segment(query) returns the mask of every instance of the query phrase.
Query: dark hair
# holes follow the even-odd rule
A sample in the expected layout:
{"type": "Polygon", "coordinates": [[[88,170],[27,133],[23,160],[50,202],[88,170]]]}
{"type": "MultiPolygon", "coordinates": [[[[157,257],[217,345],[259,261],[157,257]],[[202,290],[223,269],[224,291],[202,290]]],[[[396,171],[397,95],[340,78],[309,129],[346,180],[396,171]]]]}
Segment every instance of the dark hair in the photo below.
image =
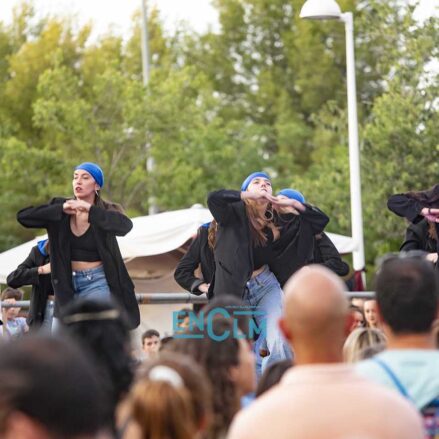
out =
{"type": "Polygon", "coordinates": [[[8,421],[8,416],[12,413],[18,411],[46,427],[54,437],[67,439],[82,435],[95,434],[104,427],[103,413],[107,402],[103,397],[97,378],[97,373],[89,360],[73,340],[37,335],[30,336],[0,345],[0,434],[2,438],[8,421]]]}
{"type": "Polygon", "coordinates": [[[394,333],[425,333],[430,331],[432,324],[437,316],[438,303],[439,297],[438,276],[431,263],[423,259],[406,257],[402,258],[395,257],[385,261],[381,266],[376,277],[375,286],[377,301],[384,322],[389,325],[394,333]]]}
{"type": "Polygon", "coordinates": [[[2,300],[13,299],[17,301],[19,301],[23,299],[24,293],[21,289],[16,289],[9,287],[8,287],[2,292],[1,296],[2,300]]]}
{"type": "Polygon", "coordinates": [[[152,338],[153,336],[158,337],[160,337],[160,333],[157,330],[153,329],[148,329],[150,330],[146,330],[142,335],[142,339],[141,337],[142,342],[142,346],[143,345],[146,338],[152,338]]]}
{"type": "Polygon", "coordinates": [[[262,247],[266,245],[267,241],[267,237],[264,231],[267,227],[273,230],[276,228],[273,221],[274,216],[272,207],[270,202],[268,205],[266,210],[263,214],[257,209],[256,204],[253,200],[246,199],[244,202],[247,215],[250,232],[251,239],[254,246],[262,247]]]}
{"type": "Polygon", "coordinates": [[[160,346],[159,351],[162,351],[166,345],[174,340],[174,337],[172,336],[165,336],[167,337],[163,337],[160,342],[160,346]]]}
{"type": "Polygon", "coordinates": [[[216,242],[216,232],[217,234],[218,225],[215,219],[213,219],[209,225],[208,230],[208,245],[211,250],[214,250],[216,242]]]}
{"type": "Polygon", "coordinates": [[[259,381],[256,391],[256,397],[258,397],[264,393],[275,385],[279,383],[281,379],[287,370],[293,366],[293,363],[291,359],[285,359],[272,364],[268,366],[262,375],[259,381]]]}
{"type": "Polygon", "coordinates": [[[99,370],[99,378],[107,399],[111,404],[111,408],[108,414],[108,421],[114,425],[114,411],[117,404],[128,392],[133,379],[134,362],[130,355],[130,338],[127,324],[120,315],[120,311],[110,302],[81,299],[74,301],[65,308],[62,318],[65,329],[89,354],[94,361],[99,370]]]}
{"type": "Polygon", "coordinates": [[[423,191],[413,191],[405,194],[409,197],[415,199],[421,203],[425,207],[439,207],[439,184],[436,184],[430,189],[423,191]]]}
{"type": "MultiPolygon", "coordinates": [[[[216,341],[203,331],[197,328],[189,333],[194,337],[200,338],[175,338],[172,342],[168,344],[164,352],[178,352],[192,357],[197,363],[201,365],[207,374],[212,388],[212,402],[214,417],[213,423],[211,429],[211,437],[215,438],[227,430],[233,418],[240,408],[240,401],[237,386],[233,381],[230,374],[230,369],[234,366],[239,366],[239,354],[240,348],[238,339],[231,336],[221,341],[216,341]]],[[[228,320],[219,318],[212,321],[212,331],[216,334],[222,334],[228,331],[233,334],[233,324],[228,320]]]]}
{"type": "Polygon", "coordinates": [[[113,202],[105,200],[100,196],[100,191],[97,191],[94,204],[98,207],[99,207],[105,210],[116,211],[120,213],[124,213],[124,209],[123,208],[120,204],[113,202]]]}
{"type": "Polygon", "coordinates": [[[204,424],[207,428],[211,413],[211,400],[210,385],[203,369],[190,358],[184,355],[165,353],[160,358],[149,363],[130,392],[130,404],[132,415],[142,431],[142,437],[150,439],[193,439],[204,424]]]}

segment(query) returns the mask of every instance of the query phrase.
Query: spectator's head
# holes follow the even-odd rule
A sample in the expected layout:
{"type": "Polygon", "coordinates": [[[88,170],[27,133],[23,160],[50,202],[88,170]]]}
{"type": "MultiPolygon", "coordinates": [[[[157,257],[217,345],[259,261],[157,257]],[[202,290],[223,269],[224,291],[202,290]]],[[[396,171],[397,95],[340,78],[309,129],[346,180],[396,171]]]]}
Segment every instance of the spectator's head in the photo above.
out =
{"type": "Polygon", "coordinates": [[[377,301],[373,299],[369,300],[364,301],[364,309],[363,307],[366,322],[366,326],[371,328],[375,328],[379,327],[379,317],[377,305],[377,301]]]}
{"type": "Polygon", "coordinates": [[[281,329],[287,339],[294,348],[295,356],[295,364],[342,362],[342,349],[345,338],[346,321],[348,317],[348,302],[345,296],[344,285],[339,277],[324,267],[315,265],[311,265],[300,270],[288,281],[285,287],[285,306],[284,315],[280,322],[281,329]]]}
{"type": "Polygon", "coordinates": [[[62,321],[66,330],[80,345],[94,361],[99,370],[100,384],[105,393],[106,397],[111,404],[111,410],[108,414],[108,419],[110,423],[114,421],[113,417],[116,406],[127,393],[133,378],[133,361],[130,354],[130,340],[129,331],[126,323],[121,317],[120,311],[110,302],[86,300],[74,300],[65,310],[62,317],[62,321]]]}
{"type": "Polygon", "coordinates": [[[244,338],[238,338],[232,321],[218,318],[211,321],[209,328],[205,331],[197,328],[189,333],[193,338],[175,338],[164,351],[173,351],[188,355],[201,365],[206,372],[212,387],[214,419],[212,429],[213,435],[224,433],[240,407],[240,398],[245,395],[255,390],[256,379],[255,372],[255,359],[249,343],[244,338]],[[229,335],[220,341],[217,337],[221,337],[225,334],[229,335]]]}
{"type": "Polygon", "coordinates": [[[203,369],[190,358],[184,355],[165,353],[158,359],[150,362],[131,391],[129,402],[133,419],[141,431],[141,437],[152,439],[191,439],[197,436],[207,428],[211,419],[211,400],[210,385],[203,369]]]}
{"type": "Polygon", "coordinates": [[[362,310],[364,309],[364,305],[365,299],[356,297],[351,299],[351,305],[361,309],[362,310]]]}
{"type": "Polygon", "coordinates": [[[292,360],[289,359],[279,361],[268,366],[263,373],[258,383],[256,391],[256,397],[258,397],[270,389],[274,386],[279,383],[285,372],[293,366],[292,360]]]}
{"type": "Polygon", "coordinates": [[[350,363],[356,362],[363,358],[362,354],[365,349],[377,345],[386,345],[386,338],[383,332],[376,328],[356,328],[347,338],[343,350],[344,361],[350,363]]]}
{"type": "Polygon", "coordinates": [[[107,402],[103,397],[97,377],[97,371],[85,355],[73,341],[39,336],[31,336],[0,345],[0,436],[4,439],[30,438],[51,439],[57,438],[70,439],[85,439],[97,437],[98,432],[104,430],[103,411],[107,402]]]}
{"type": "MultiPolygon", "coordinates": [[[[22,301],[24,294],[21,289],[16,289],[8,287],[1,293],[1,298],[4,303],[13,304],[18,301],[22,301]]],[[[18,315],[20,311],[20,307],[11,307],[9,308],[5,308],[4,311],[5,316],[5,320],[15,319],[18,315]]]]}
{"type": "Polygon", "coordinates": [[[438,305],[439,295],[438,276],[430,262],[420,258],[408,257],[403,258],[393,257],[382,262],[376,277],[375,288],[379,311],[386,330],[390,331],[392,335],[420,334],[431,332],[433,323],[438,315],[438,305]]]}
{"type": "Polygon", "coordinates": [[[365,326],[365,319],[363,311],[364,310],[352,305],[351,304],[349,309],[350,313],[350,317],[351,317],[349,324],[348,332],[350,333],[354,330],[358,328],[361,328],[365,326]]]}
{"type": "Polygon", "coordinates": [[[153,358],[157,356],[160,348],[160,334],[157,330],[153,329],[149,329],[142,334],[142,347],[143,351],[147,356],[149,358],[153,358]]]}

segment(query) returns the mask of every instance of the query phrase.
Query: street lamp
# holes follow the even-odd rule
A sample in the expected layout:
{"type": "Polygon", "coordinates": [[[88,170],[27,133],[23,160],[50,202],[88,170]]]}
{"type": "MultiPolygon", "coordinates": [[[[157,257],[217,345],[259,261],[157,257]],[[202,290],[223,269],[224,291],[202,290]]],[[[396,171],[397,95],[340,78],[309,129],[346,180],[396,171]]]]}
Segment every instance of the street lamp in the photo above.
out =
{"type": "MultiPolygon", "coordinates": [[[[141,23],[141,42],[142,64],[143,84],[145,87],[148,85],[150,77],[149,48],[148,23],[148,17],[146,1],[145,0],[141,0],[141,10],[142,14],[141,23]]],[[[151,145],[148,139],[145,145],[145,147],[147,157],[146,164],[146,171],[148,175],[151,175],[155,167],[154,159],[151,153],[151,145]]],[[[149,207],[149,213],[150,215],[158,213],[158,208],[154,194],[154,190],[148,199],[149,207]]]]}
{"type": "Polygon", "coordinates": [[[361,277],[364,286],[364,275],[363,271],[365,267],[364,243],[361,193],[360,164],[356,91],[355,62],[354,48],[353,17],[352,12],[342,13],[339,6],[335,0],[307,0],[303,6],[300,13],[300,17],[305,19],[322,20],[332,19],[341,21],[345,23],[346,45],[347,89],[347,93],[349,145],[350,185],[351,205],[351,209],[352,237],[354,241],[355,249],[353,252],[353,268],[358,273],[362,273],[361,277]]]}

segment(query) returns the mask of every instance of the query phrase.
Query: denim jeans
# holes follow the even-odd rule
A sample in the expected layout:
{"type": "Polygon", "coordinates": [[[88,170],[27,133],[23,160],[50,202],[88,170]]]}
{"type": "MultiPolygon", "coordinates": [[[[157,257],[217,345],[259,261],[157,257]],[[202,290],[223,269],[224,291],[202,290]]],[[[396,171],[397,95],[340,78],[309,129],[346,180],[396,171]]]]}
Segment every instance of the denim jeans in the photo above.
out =
{"type": "Polygon", "coordinates": [[[72,271],[72,282],[75,294],[75,298],[85,298],[100,301],[110,301],[110,290],[106,279],[104,270],[102,266],[99,267],[87,270],[76,271],[72,271]]]}
{"type": "MultiPolygon", "coordinates": [[[[85,298],[100,301],[111,301],[111,293],[106,279],[104,270],[102,266],[99,267],[87,270],[76,271],[72,271],[72,282],[74,290],[74,299],[85,298]]],[[[61,324],[59,319],[53,316],[52,325],[52,333],[56,333],[59,332],[61,324]]]]}
{"type": "Polygon", "coordinates": [[[274,274],[265,266],[263,271],[258,275],[247,282],[247,286],[248,290],[244,296],[244,302],[256,311],[262,312],[263,315],[255,315],[256,325],[261,326],[262,319],[266,319],[266,337],[260,336],[255,344],[256,354],[261,369],[258,374],[262,373],[268,365],[286,359],[292,359],[292,353],[288,344],[282,336],[278,323],[283,311],[283,292],[274,274]],[[267,347],[269,351],[269,355],[260,360],[259,347],[267,347]]]}
{"type": "Polygon", "coordinates": [[[54,301],[49,299],[48,298],[46,305],[44,315],[44,319],[41,325],[41,329],[43,332],[50,333],[52,329],[52,325],[54,313],[54,301]]]}

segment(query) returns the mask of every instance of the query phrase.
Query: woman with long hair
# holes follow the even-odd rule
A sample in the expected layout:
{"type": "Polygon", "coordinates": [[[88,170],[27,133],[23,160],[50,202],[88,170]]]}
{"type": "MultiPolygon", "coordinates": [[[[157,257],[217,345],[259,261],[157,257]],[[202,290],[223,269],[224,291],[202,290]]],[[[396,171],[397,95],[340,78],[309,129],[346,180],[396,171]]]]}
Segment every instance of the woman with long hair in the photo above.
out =
{"type": "Polygon", "coordinates": [[[141,372],[137,381],[131,390],[127,404],[128,417],[119,437],[125,439],[204,439],[211,420],[211,389],[204,370],[188,356],[175,354],[163,353],[160,358],[149,363],[141,372]]]}
{"type": "Polygon", "coordinates": [[[236,335],[243,335],[230,319],[220,316],[210,319],[206,329],[195,328],[187,331],[182,338],[177,337],[165,348],[164,352],[185,354],[195,360],[205,371],[212,389],[212,395],[213,421],[207,437],[211,439],[222,439],[226,437],[228,429],[234,417],[241,407],[241,398],[254,391],[256,386],[255,365],[255,359],[248,341],[236,335]]]}
{"type": "Polygon", "coordinates": [[[104,175],[102,170],[96,163],[86,162],[75,167],[72,184],[74,197],[70,198],[53,198],[49,203],[35,207],[31,206],[18,212],[17,219],[24,226],[30,228],[46,228],[49,236],[50,250],[51,274],[55,297],[55,316],[59,316],[59,311],[75,297],[88,298],[99,300],[108,300],[111,296],[126,312],[130,328],[136,328],[140,321],[139,309],[134,292],[134,287],[123,261],[117,242],[116,237],[126,235],[132,229],[132,222],[123,212],[121,206],[102,199],[100,192],[104,182],[104,175]]]}
{"type": "MultiPolygon", "coordinates": [[[[292,357],[290,349],[280,333],[277,323],[282,313],[283,293],[278,279],[269,267],[278,267],[280,273],[289,277],[292,273],[291,265],[291,248],[296,246],[297,233],[301,233],[291,218],[286,218],[281,226],[277,223],[273,208],[279,209],[290,206],[298,216],[305,215],[311,209],[295,199],[281,199],[272,195],[272,187],[270,177],[265,172],[256,172],[249,175],[242,184],[241,191],[223,190],[212,192],[208,198],[208,206],[218,225],[214,252],[215,264],[215,274],[209,290],[212,295],[232,294],[240,299],[254,311],[255,318],[259,326],[265,327],[266,343],[269,353],[262,361],[263,370],[270,363],[292,357]],[[281,268],[286,265],[287,270],[281,268]]],[[[322,228],[314,233],[321,233],[328,220],[319,210],[318,215],[324,219],[322,228]]],[[[306,241],[312,255],[313,241],[313,234],[306,241]]]]}

